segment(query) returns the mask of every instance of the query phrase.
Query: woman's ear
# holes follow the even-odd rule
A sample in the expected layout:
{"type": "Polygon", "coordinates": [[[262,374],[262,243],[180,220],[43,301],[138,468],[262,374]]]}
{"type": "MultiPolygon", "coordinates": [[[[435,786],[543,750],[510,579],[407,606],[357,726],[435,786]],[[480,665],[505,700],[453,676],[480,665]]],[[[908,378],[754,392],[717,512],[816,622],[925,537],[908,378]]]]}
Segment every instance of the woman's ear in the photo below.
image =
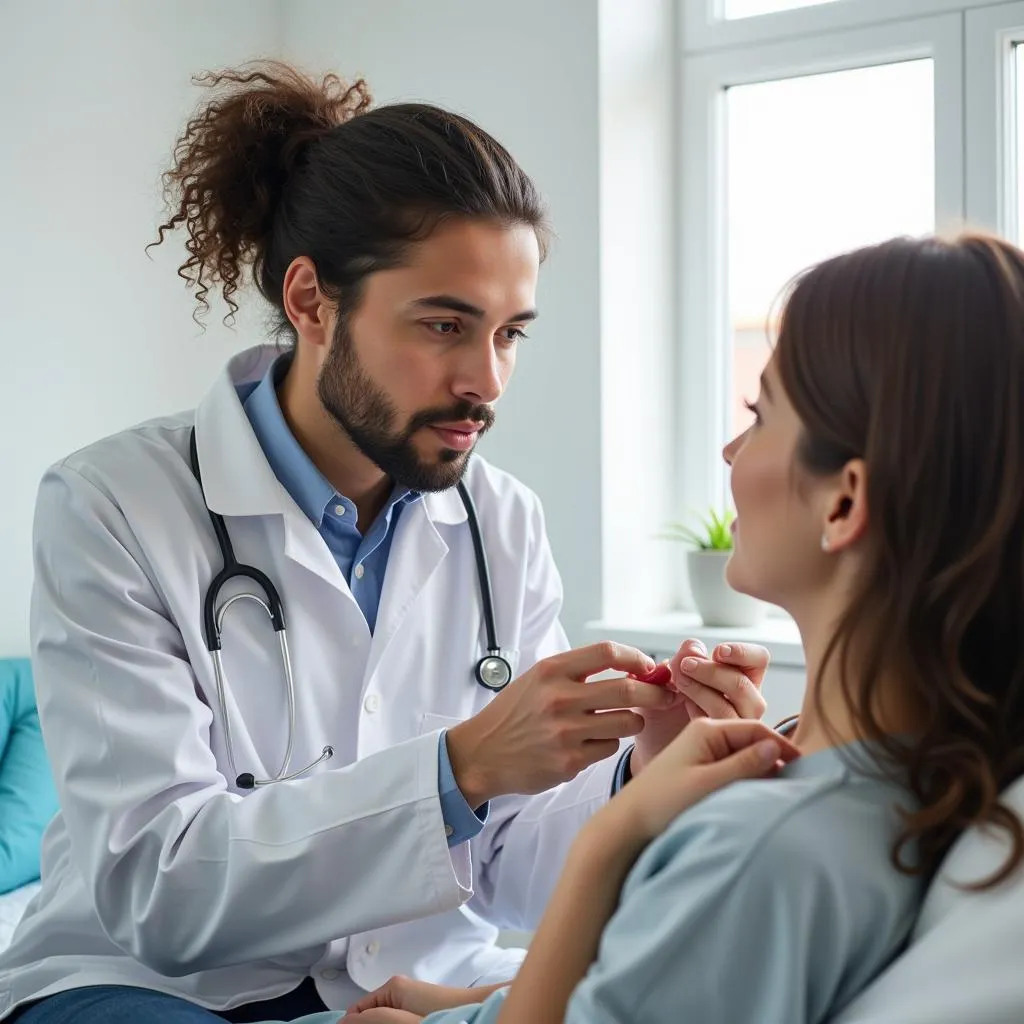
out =
{"type": "Polygon", "coordinates": [[[825,505],[825,521],[823,525],[822,548],[829,552],[840,551],[856,543],[866,532],[868,524],[867,489],[867,474],[866,465],[862,459],[853,459],[846,464],[829,490],[825,505]]]}

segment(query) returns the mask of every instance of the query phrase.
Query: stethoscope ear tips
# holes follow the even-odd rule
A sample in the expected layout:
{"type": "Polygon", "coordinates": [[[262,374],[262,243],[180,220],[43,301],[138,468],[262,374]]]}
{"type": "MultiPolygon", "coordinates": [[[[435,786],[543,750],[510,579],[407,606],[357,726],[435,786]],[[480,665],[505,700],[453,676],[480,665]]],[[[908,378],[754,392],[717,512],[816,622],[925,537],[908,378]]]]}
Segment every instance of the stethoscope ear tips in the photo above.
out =
{"type": "Polygon", "coordinates": [[[236,786],[241,789],[246,790],[250,790],[255,788],[255,779],[253,773],[241,773],[236,779],[236,786]]]}

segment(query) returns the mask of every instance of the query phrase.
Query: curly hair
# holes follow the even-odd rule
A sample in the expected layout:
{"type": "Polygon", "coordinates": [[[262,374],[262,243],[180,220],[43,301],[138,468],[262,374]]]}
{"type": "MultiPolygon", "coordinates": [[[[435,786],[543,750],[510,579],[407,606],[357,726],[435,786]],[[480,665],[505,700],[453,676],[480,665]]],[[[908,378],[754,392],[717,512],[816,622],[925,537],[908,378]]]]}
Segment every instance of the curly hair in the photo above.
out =
{"type": "Polygon", "coordinates": [[[173,166],[162,176],[169,213],[152,245],[161,244],[169,231],[185,226],[188,257],[177,272],[197,294],[196,320],[209,311],[208,292],[218,283],[232,319],[238,308],[235,296],[248,266],[257,289],[276,311],[277,332],[290,330],[282,300],[283,277],[293,259],[303,255],[313,260],[322,289],[341,304],[356,302],[360,281],[369,273],[400,264],[409,245],[424,238],[445,218],[458,217],[532,226],[543,248],[547,237],[545,211],[533,183],[501,145],[467,118],[426,104],[396,104],[371,108],[372,99],[364,79],[348,83],[332,73],[318,81],[279,61],[263,61],[196,77],[196,83],[218,91],[188,122],[174,149],[173,166]]]}
{"type": "Polygon", "coordinates": [[[898,239],[831,259],[807,272],[794,286],[783,311],[775,355],[782,384],[803,425],[796,465],[813,475],[831,475],[856,457],[867,464],[869,521],[863,573],[827,649],[820,671],[837,659],[844,699],[863,738],[878,745],[880,768],[908,783],[918,807],[906,816],[892,859],[900,869],[932,873],[963,828],[990,823],[1008,835],[1011,849],[1000,869],[976,888],[997,884],[1016,869],[1024,857],[1024,828],[1016,815],[999,800],[1002,789],[1024,772],[1024,492],[1020,475],[1024,460],[1024,254],[1003,240],[970,233],[955,240],[898,239]],[[882,690],[895,682],[920,724],[911,737],[887,735],[879,718],[882,690]]]}

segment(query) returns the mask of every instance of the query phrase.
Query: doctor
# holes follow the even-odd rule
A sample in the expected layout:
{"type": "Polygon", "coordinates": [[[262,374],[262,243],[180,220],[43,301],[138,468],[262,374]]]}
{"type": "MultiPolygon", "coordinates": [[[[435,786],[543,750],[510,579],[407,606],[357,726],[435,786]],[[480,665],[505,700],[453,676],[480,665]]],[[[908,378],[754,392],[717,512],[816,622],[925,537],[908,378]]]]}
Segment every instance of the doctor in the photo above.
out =
{"type": "Polygon", "coordinates": [[[230,305],[248,270],[291,345],[239,354],[195,412],[156,420],[98,442],[50,469],[39,488],[32,626],[39,709],[62,805],[43,845],[43,885],[0,963],[0,1015],[24,1024],[284,1020],[327,1007],[342,1008],[398,973],[461,987],[511,978],[523,954],[494,946],[498,926],[530,928],[538,919],[579,826],[696,715],[759,717],[765,651],[736,648],[730,666],[694,646],[693,684],[684,697],[626,678],[581,683],[604,670],[640,674],[654,666],[640,651],[605,643],[571,652],[557,620],[562,594],[535,495],[472,453],[512,372],[517,346],[535,315],[534,290],[544,243],[543,211],[531,182],[499,144],[464,118],[422,105],[367,109],[365,86],[311,81],[278,64],[213,77],[218,94],[187,126],[167,179],[173,212],[160,232],[186,227],[189,257],[180,271],[200,296],[218,284],[230,305]]]}

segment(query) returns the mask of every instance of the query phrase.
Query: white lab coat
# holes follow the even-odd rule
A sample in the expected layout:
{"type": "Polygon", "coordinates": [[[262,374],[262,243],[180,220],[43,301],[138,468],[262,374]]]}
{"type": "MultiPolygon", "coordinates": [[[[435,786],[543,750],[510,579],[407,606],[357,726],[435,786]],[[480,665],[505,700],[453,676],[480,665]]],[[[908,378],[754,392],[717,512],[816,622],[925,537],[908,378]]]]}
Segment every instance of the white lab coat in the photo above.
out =
{"type": "MultiPolygon", "coordinates": [[[[275,350],[262,348],[237,355],[196,412],[153,421],[94,444],[47,471],[37,501],[32,629],[38,705],[63,809],[43,840],[43,887],[0,961],[0,1016],[18,1003],[73,986],[131,983],[173,993],[217,1009],[281,995],[312,974],[327,1005],[340,1007],[352,982],[369,990],[398,973],[461,986],[510,976],[522,955],[495,947],[496,927],[529,928],[536,923],[579,825],[609,797],[615,765],[611,758],[545,795],[496,799],[485,829],[470,843],[448,850],[438,794],[438,732],[480,710],[490,695],[471,678],[485,635],[470,532],[456,491],[433,494],[406,508],[397,526],[373,636],[322,537],[275,478],[250,427],[234,385],[261,377],[275,350]],[[229,770],[212,666],[201,629],[202,594],[221,564],[214,534],[188,462],[188,436],[194,421],[207,503],[225,516],[237,557],[268,572],[282,594],[295,673],[297,714],[294,766],[306,765],[329,743],[335,757],[302,779],[242,793],[229,770]]],[[[568,645],[557,619],[562,595],[536,496],[513,478],[474,456],[465,479],[476,503],[492,575],[498,634],[517,673],[568,645]]],[[[262,610],[247,601],[233,605],[224,624],[224,657],[230,724],[237,768],[266,778],[278,770],[287,741],[286,690],[276,639],[262,610]]]]}

